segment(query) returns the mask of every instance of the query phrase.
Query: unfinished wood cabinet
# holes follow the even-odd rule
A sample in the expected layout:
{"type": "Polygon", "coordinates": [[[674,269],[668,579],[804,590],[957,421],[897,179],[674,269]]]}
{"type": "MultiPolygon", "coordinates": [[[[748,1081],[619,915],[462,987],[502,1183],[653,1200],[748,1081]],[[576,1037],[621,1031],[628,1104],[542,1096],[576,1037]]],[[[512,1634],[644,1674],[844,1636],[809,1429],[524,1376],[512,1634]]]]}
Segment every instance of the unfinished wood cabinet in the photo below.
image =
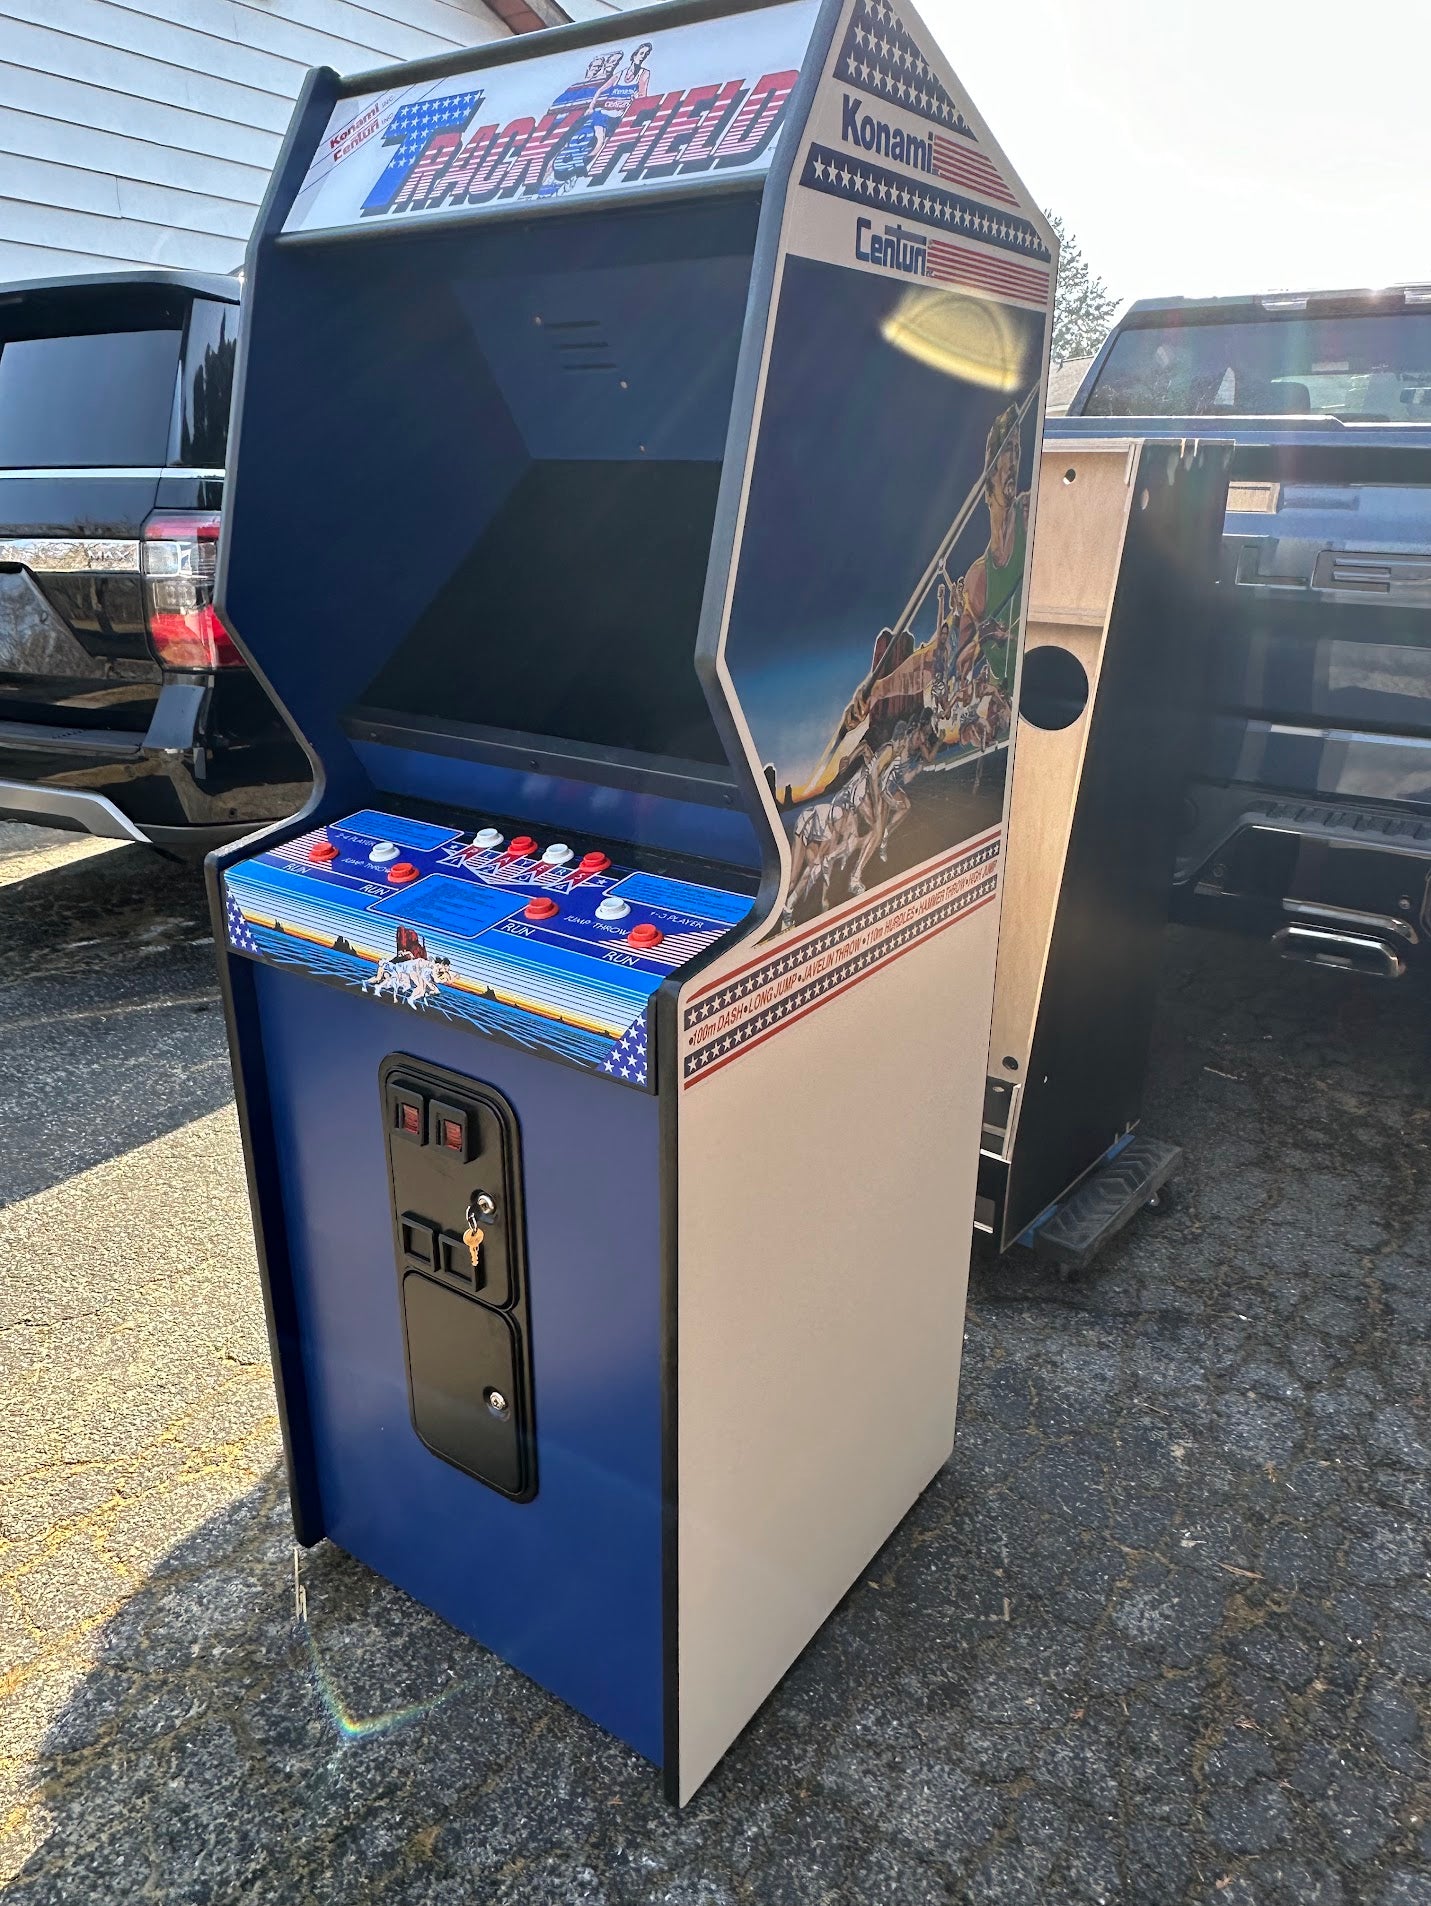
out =
{"type": "Polygon", "coordinates": [[[1231,453],[1229,445],[1087,438],[1050,442],[1043,449],[1026,612],[981,1165],[981,1219],[1003,1249],[1080,1179],[1140,1118],[1162,927],[1166,920],[1183,784],[1207,664],[1211,598],[1231,453]]]}

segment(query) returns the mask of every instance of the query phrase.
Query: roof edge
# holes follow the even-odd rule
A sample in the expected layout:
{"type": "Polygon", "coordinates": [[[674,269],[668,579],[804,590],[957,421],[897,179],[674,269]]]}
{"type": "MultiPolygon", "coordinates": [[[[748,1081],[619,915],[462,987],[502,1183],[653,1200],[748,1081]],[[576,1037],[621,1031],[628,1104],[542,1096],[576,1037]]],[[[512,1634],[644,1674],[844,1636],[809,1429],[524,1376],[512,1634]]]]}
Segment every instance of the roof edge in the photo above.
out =
{"type": "Polygon", "coordinates": [[[93,273],[57,274],[22,280],[0,281],[0,301],[22,294],[92,288],[139,286],[183,290],[233,303],[242,301],[242,283],[239,274],[227,275],[174,268],[136,266],[132,268],[116,268],[93,273]]]}

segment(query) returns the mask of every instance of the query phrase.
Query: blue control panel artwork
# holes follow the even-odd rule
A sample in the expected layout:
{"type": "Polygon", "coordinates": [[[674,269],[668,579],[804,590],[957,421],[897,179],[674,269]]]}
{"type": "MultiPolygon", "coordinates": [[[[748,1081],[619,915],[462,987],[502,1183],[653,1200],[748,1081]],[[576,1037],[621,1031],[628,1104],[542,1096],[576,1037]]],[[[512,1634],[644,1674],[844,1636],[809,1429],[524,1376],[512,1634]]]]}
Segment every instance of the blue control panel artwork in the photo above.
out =
{"type": "Polygon", "coordinates": [[[545,843],[500,822],[468,832],[366,809],[230,868],[224,876],[228,935],[233,951],[410,1009],[464,1021],[488,1036],[549,1054],[639,1088],[648,1086],[654,1068],[647,1037],[646,1006],[661,982],[746,917],[752,896],[621,867],[600,850],[557,840],[545,843]]]}

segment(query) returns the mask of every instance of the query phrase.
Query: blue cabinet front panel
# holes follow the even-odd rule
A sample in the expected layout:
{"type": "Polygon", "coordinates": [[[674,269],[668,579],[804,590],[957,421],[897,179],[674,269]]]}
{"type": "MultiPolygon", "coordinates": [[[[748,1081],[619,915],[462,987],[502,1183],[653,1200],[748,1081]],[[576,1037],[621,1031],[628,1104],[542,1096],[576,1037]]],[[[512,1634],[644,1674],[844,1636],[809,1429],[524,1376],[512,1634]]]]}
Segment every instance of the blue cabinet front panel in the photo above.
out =
{"type": "Polygon", "coordinates": [[[443,1019],[391,1011],[278,966],[255,970],[324,1531],[335,1542],[657,1763],[662,1759],[660,1190],[656,1099],[494,1042],[443,1019]],[[515,1504],[430,1453],[410,1425],[378,1067],[395,1050],[497,1087],[515,1107],[521,1129],[539,1488],[533,1501],[515,1504]]]}

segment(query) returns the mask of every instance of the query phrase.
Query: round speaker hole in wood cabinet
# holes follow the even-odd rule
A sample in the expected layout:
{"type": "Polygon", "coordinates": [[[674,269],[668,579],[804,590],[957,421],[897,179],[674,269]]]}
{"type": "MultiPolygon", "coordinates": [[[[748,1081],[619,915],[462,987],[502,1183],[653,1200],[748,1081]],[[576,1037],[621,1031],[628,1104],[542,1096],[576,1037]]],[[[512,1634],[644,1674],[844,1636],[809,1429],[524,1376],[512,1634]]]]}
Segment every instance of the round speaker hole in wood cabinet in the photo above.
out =
{"type": "Polygon", "coordinates": [[[1044,644],[1027,651],[1023,664],[1019,709],[1020,717],[1039,729],[1056,731],[1066,728],[1078,720],[1087,705],[1089,690],[1087,674],[1080,660],[1068,650],[1055,644],[1044,644]]]}

